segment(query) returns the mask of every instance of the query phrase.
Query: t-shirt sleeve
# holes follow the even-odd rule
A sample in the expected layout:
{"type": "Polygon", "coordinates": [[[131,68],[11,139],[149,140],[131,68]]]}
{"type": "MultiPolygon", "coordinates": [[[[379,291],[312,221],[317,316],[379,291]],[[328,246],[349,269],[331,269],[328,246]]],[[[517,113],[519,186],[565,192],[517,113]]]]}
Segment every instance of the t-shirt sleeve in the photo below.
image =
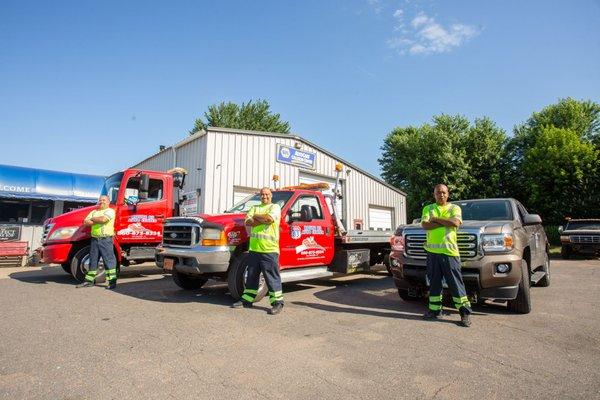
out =
{"type": "Polygon", "coordinates": [[[279,223],[279,222],[281,218],[281,209],[279,205],[277,204],[273,204],[270,208],[268,214],[274,221],[275,223],[279,223]]]}
{"type": "Polygon", "coordinates": [[[423,208],[421,220],[423,222],[429,222],[430,218],[430,213],[429,211],[430,207],[428,206],[426,206],[423,208]]]}
{"type": "Polygon", "coordinates": [[[108,208],[103,212],[103,216],[107,217],[110,220],[114,220],[115,216],[115,210],[111,209],[113,208],[108,208]]]}
{"type": "Polygon", "coordinates": [[[450,217],[459,219],[462,224],[462,212],[461,208],[457,205],[453,205],[452,209],[450,211],[450,217]]]}

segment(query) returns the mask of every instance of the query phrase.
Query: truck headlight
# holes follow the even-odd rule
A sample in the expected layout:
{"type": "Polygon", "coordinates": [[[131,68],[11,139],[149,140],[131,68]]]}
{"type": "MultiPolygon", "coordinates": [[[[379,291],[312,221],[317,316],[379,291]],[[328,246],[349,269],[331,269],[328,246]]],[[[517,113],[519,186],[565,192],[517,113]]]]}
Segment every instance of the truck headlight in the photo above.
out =
{"type": "Polygon", "coordinates": [[[74,234],[79,228],[78,226],[74,226],[70,227],[67,227],[59,228],[53,231],[50,235],[48,239],[49,240],[62,240],[71,238],[74,234]]]}
{"type": "Polygon", "coordinates": [[[482,247],[485,252],[504,252],[512,250],[514,246],[513,238],[512,234],[501,234],[483,235],[482,240],[482,247]]]}
{"type": "Polygon", "coordinates": [[[201,233],[202,237],[202,246],[223,246],[227,245],[227,240],[224,231],[219,229],[211,228],[203,228],[201,233]]]}

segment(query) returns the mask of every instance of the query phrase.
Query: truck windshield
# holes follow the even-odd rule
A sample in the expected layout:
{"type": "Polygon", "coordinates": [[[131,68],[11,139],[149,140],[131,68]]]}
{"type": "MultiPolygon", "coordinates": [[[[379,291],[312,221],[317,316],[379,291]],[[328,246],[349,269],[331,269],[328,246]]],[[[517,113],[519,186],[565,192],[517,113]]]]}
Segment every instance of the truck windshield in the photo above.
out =
{"type": "Polygon", "coordinates": [[[512,220],[513,216],[510,202],[506,200],[486,200],[482,201],[459,201],[454,203],[461,207],[463,221],[471,220],[478,221],[495,221],[512,220]]]}
{"type": "MultiPolygon", "coordinates": [[[[251,195],[247,197],[226,211],[226,213],[245,213],[249,211],[252,206],[257,205],[261,203],[260,195],[258,192],[257,194],[251,195]]],[[[277,204],[282,208],[292,196],[293,192],[289,191],[274,191],[273,194],[272,203],[277,204]]]]}
{"type": "Polygon", "coordinates": [[[600,221],[571,221],[566,224],[565,230],[600,230],[600,221]]]}
{"type": "Polygon", "coordinates": [[[105,179],[104,185],[101,191],[101,195],[105,195],[109,197],[111,204],[116,204],[119,190],[122,178],[123,178],[124,172],[120,172],[114,174],[105,179]]]}

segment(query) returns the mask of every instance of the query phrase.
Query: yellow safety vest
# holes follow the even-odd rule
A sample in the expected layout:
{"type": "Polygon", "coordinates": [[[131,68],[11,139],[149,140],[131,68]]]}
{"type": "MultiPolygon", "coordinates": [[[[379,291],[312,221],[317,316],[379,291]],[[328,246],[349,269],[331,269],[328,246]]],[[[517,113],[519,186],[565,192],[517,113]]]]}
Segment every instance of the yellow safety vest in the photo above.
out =
{"type": "Polygon", "coordinates": [[[90,219],[96,217],[104,216],[109,219],[106,223],[102,224],[98,223],[94,223],[91,228],[91,236],[95,238],[99,238],[103,237],[114,236],[114,230],[115,212],[112,208],[108,208],[104,210],[98,209],[91,211],[85,219],[90,219]]]}
{"type": "Polygon", "coordinates": [[[281,215],[281,209],[279,205],[273,204],[264,205],[260,204],[252,207],[248,212],[246,216],[246,220],[250,219],[256,214],[266,214],[270,215],[274,222],[271,224],[262,224],[252,227],[250,236],[249,249],[250,251],[262,253],[279,253],[279,226],[281,215]]]}
{"type": "MultiPolygon", "coordinates": [[[[437,228],[426,231],[426,242],[424,246],[425,250],[432,253],[443,254],[451,256],[460,256],[457,241],[457,228],[441,226],[437,228]]],[[[423,207],[422,218],[423,222],[429,221],[431,217],[444,218],[458,218],[462,223],[462,214],[460,206],[448,203],[444,206],[440,206],[436,203],[423,207]]]]}

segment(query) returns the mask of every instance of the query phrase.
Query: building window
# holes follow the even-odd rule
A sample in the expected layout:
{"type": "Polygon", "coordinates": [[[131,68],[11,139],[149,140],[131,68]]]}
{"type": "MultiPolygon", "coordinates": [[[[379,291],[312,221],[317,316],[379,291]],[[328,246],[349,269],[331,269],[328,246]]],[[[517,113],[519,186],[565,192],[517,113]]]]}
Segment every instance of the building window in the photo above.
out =
{"type": "Polygon", "coordinates": [[[48,218],[52,215],[53,203],[50,201],[44,201],[16,200],[0,199],[0,223],[42,224],[48,218]]]}

